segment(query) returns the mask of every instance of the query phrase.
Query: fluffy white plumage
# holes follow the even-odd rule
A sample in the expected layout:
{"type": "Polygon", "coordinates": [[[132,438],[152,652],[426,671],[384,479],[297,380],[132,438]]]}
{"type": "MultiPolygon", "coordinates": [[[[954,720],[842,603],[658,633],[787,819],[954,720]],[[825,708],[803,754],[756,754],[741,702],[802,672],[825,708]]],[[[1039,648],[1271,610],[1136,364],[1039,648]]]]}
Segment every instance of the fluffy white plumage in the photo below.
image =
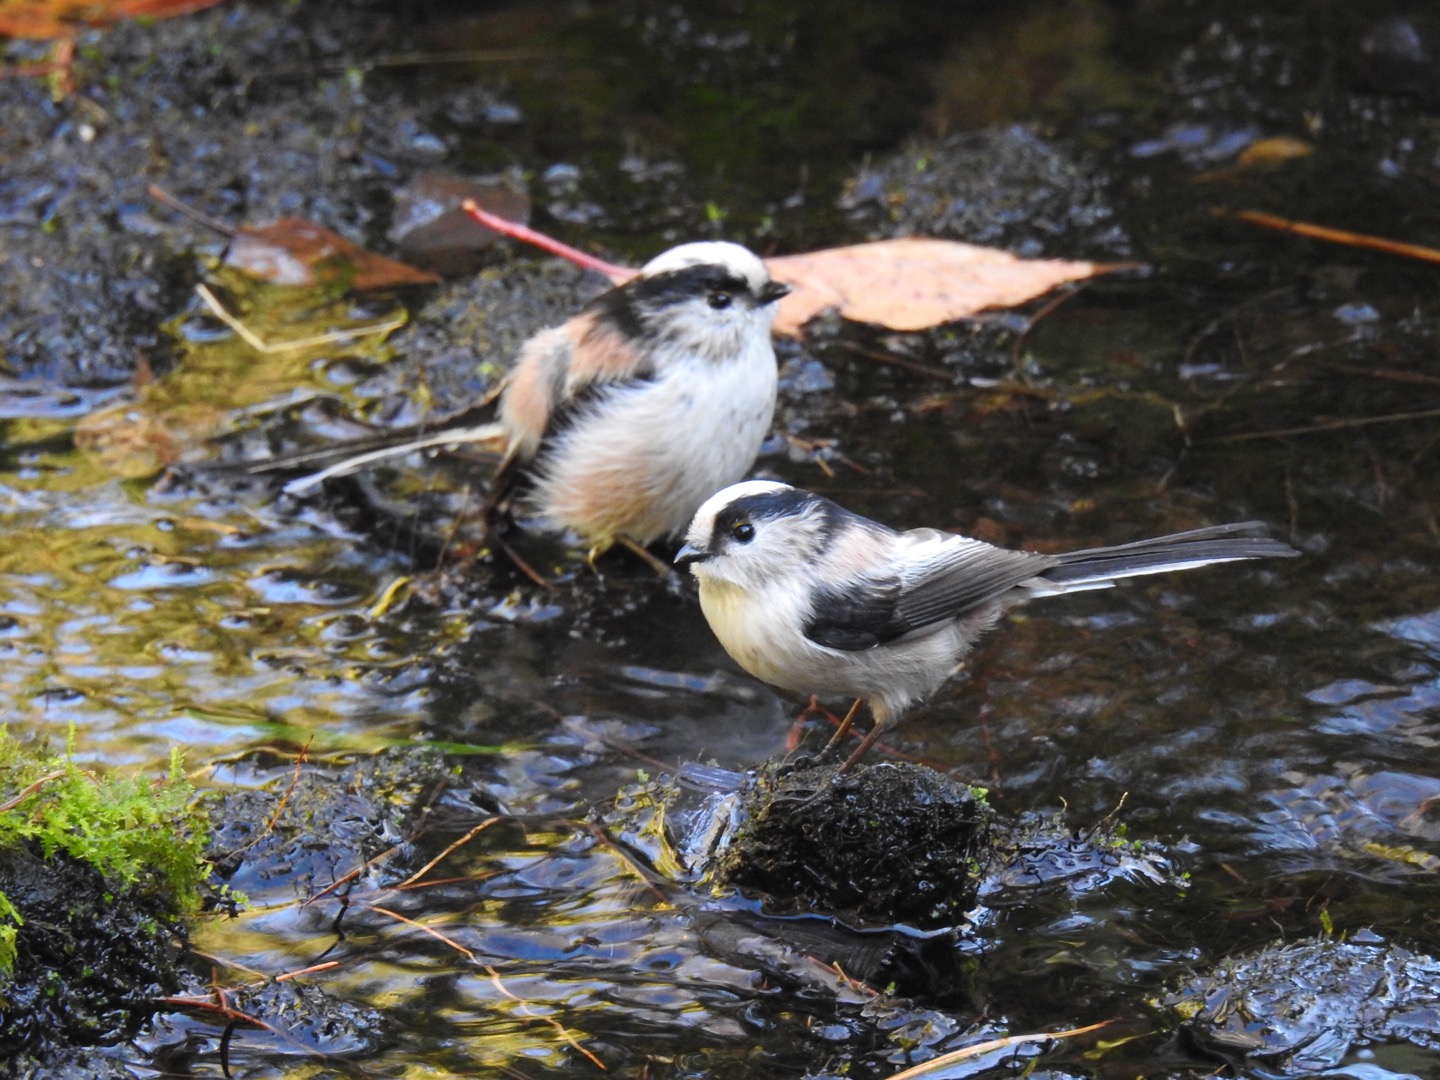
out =
{"type": "Polygon", "coordinates": [[[743,476],[754,461],[773,420],[777,377],[771,334],[775,303],[789,288],[772,281],[762,260],[739,244],[706,241],[679,245],[650,260],[632,280],[602,295],[562,325],[539,332],[526,343],[501,395],[497,422],[427,432],[348,456],[323,470],[291,481],[285,490],[295,494],[381,461],[422,449],[480,443],[503,449],[491,505],[515,491],[519,507],[551,529],[575,531],[597,554],[622,538],[643,546],[664,536],[680,534],[706,496],[743,476]]]}
{"type": "Polygon", "coordinates": [[[1298,554],[1293,549],[1264,535],[1264,526],[1255,522],[1212,527],[1119,546],[1052,555],[1010,550],[933,528],[898,532],[813,494],[778,483],[749,480],[716,493],[698,509],[676,562],[689,565],[699,583],[702,610],[723,647],[743,668],[764,681],[800,693],[836,692],[869,702],[876,724],[843,768],[849,768],[907,708],[946,681],[977,638],[1010,607],[1031,598],[1109,586],[1124,578],[1239,560],[1298,554]]]}

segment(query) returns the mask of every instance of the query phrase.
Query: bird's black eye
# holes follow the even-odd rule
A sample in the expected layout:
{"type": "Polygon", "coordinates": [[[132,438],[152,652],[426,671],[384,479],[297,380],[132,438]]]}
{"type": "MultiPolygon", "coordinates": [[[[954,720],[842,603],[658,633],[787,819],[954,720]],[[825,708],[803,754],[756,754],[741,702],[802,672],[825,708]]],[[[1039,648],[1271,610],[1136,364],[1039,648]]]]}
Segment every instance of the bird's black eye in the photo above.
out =
{"type": "Polygon", "coordinates": [[[709,293],[707,297],[707,302],[712,309],[721,310],[729,308],[733,302],[733,295],[729,292],[721,290],[716,290],[709,293]]]}
{"type": "Polygon", "coordinates": [[[743,544],[747,544],[752,541],[755,535],[755,527],[749,521],[738,521],[731,526],[730,532],[733,539],[739,543],[743,544]]]}

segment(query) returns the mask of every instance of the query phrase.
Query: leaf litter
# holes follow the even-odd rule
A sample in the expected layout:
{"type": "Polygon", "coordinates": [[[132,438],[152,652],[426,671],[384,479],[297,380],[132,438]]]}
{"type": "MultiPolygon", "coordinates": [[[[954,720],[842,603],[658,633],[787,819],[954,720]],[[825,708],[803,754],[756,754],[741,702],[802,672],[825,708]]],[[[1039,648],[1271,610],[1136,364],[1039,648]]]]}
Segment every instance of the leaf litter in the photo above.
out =
{"type": "MultiPolygon", "coordinates": [[[[800,337],[806,322],[831,309],[848,320],[873,324],[897,331],[923,330],[995,308],[1012,307],[1039,296],[1060,285],[1131,267],[1136,264],[1022,258],[1005,251],[943,239],[911,236],[764,259],[773,277],[792,286],[792,293],[779,302],[775,326],[777,334],[800,337]]],[[[619,285],[637,271],[599,260],[527,227],[508,222],[467,202],[466,213],[486,226],[600,272],[619,285]]]]}

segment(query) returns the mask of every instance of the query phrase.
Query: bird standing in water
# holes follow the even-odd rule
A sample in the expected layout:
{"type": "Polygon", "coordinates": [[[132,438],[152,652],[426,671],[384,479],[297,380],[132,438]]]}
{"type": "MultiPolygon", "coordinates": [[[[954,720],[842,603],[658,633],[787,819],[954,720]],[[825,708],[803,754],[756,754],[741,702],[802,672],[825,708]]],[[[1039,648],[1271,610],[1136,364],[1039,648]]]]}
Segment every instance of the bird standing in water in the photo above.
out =
{"type": "MultiPolygon", "coordinates": [[[[674,247],[647,263],[634,278],[600,296],[563,324],[537,333],[526,343],[500,397],[498,422],[437,430],[348,456],[320,471],[286,484],[293,495],[383,460],[428,448],[480,443],[504,448],[487,504],[487,515],[511,498],[519,511],[555,531],[571,530],[587,544],[592,559],[619,542],[645,555],[646,544],[681,533],[709,494],[745,476],[772,426],[778,372],[770,333],[776,303],[790,288],[771,279],[763,262],[746,248],[727,242],[695,242],[674,247]]],[[[255,471],[296,463],[292,460],[259,465],[255,471]]]]}
{"type": "Polygon", "coordinates": [[[1263,523],[1249,522],[1204,528],[1122,545],[1052,555],[1003,549],[976,539],[928,528],[899,532],[809,492],[778,483],[749,480],[716,493],[699,508],[676,559],[697,577],[704,616],[729,655],[746,670],[767,683],[800,693],[841,692],[858,700],[826,749],[839,746],[862,699],[869,702],[875,725],[839,770],[847,772],[910,706],[944,684],[976,641],[1010,607],[1033,598],[1108,587],[1125,578],[1241,560],[1298,555],[1294,549],[1266,535],[1263,523]]]}

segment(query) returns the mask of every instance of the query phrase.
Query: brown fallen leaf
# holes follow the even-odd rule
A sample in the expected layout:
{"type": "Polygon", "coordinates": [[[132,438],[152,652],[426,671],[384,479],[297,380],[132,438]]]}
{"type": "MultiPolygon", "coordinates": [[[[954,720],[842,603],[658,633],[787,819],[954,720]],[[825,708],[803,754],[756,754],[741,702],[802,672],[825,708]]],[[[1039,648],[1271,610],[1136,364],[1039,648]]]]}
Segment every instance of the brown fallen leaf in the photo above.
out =
{"type": "Polygon", "coordinates": [[[397,286],[435,284],[440,280],[436,275],[371,252],[312,222],[287,216],[267,225],[242,227],[235,232],[225,259],[226,264],[264,282],[281,285],[323,285],[342,284],[354,291],[370,291],[397,286]]]}
{"type": "Polygon", "coordinates": [[[1236,165],[1241,168],[1270,167],[1284,162],[1308,157],[1314,153],[1314,145],[1306,140],[1291,136],[1277,136],[1256,141],[1244,149],[1236,159],[1236,165]]]}
{"type": "Polygon", "coordinates": [[[155,475],[180,458],[180,445],[175,433],[145,406],[119,405],[93,413],[81,419],[75,428],[74,439],[77,448],[98,458],[107,471],[126,479],[144,479],[155,475]]]}
{"type": "MultiPolygon", "coordinates": [[[[793,291],[779,302],[774,328],[779,335],[802,336],[804,323],[826,309],[836,308],[842,317],[901,331],[922,330],[989,309],[1012,306],[1034,298],[1063,283],[1136,266],[1078,261],[1024,259],[1000,250],[933,238],[908,237],[765,259],[772,276],[792,286],[793,291]]],[[[463,207],[470,216],[491,229],[604,274],[618,285],[637,272],[579,251],[529,227],[504,220],[467,202],[463,207]]]]}
{"type": "Polygon", "coordinates": [[[45,40],[70,37],[83,28],[106,26],[122,20],[143,17],[158,19],[182,15],[214,6],[222,0],[0,0],[0,35],[17,38],[45,40]]]}
{"type": "Polygon", "coordinates": [[[793,291],[779,303],[775,332],[799,336],[806,321],[832,307],[844,318],[901,331],[921,330],[990,309],[1013,306],[1040,295],[1061,284],[1124,268],[1123,264],[1104,264],[1082,261],[1024,259],[1004,251],[940,239],[908,237],[766,259],[772,277],[791,285],[793,291]]]}

